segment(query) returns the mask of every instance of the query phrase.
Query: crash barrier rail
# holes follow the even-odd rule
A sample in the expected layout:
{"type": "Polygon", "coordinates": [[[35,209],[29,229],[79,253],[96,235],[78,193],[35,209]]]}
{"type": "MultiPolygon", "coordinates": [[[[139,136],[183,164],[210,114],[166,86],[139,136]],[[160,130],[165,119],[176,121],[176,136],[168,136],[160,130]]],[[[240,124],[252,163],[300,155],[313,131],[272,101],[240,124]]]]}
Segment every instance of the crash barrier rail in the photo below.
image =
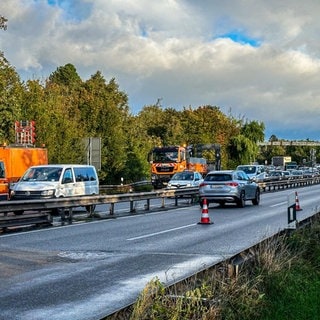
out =
{"type": "MultiPolygon", "coordinates": [[[[50,199],[42,200],[12,201],[0,201],[0,212],[2,216],[0,214],[0,229],[4,229],[10,227],[19,225],[20,226],[32,224],[32,219],[34,219],[34,224],[50,223],[52,220],[51,212],[55,209],[61,209],[61,216],[62,220],[65,220],[65,211],[68,211],[67,218],[68,222],[72,223],[73,216],[72,209],[81,206],[91,208],[97,205],[106,204],[110,204],[110,209],[109,214],[112,218],[114,214],[114,204],[122,202],[126,202],[130,203],[130,213],[136,212],[134,204],[137,201],[146,200],[145,211],[150,210],[150,199],[162,199],[161,207],[165,209],[165,199],[170,197],[175,199],[175,206],[178,206],[179,199],[183,199],[190,198],[191,202],[195,202],[198,196],[198,188],[188,188],[190,189],[168,190],[160,190],[151,192],[139,193],[130,193],[110,195],[85,196],[77,197],[50,199]],[[37,211],[40,213],[12,215],[14,212],[18,213],[23,211],[37,211]]],[[[89,216],[92,216],[93,212],[89,212],[89,216]]]]}
{"type": "MultiPolygon", "coordinates": [[[[128,202],[130,206],[129,212],[135,214],[136,210],[134,205],[136,201],[146,201],[145,211],[150,211],[150,199],[162,198],[161,208],[165,208],[165,199],[170,197],[175,199],[175,207],[180,199],[190,198],[192,203],[196,202],[198,195],[198,188],[181,188],[183,189],[168,190],[164,189],[150,192],[129,192],[122,194],[107,195],[87,196],[64,198],[40,200],[16,201],[0,201],[0,229],[4,229],[13,226],[20,226],[32,224],[38,225],[43,224],[50,224],[52,221],[51,211],[55,209],[61,209],[61,219],[65,221],[65,210],[68,210],[67,221],[71,224],[73,218],[72,209],[76,207],[90,207],[102,204],[110,204],[109,216],[114,216],[114,204],[122,202],[128,202]],[[27,211],[22,215],[14,215],[9,213],[27,211]],[[32,214],[26,213],[32,210],[32,214]],[[33,212],[38,211],[38,213],[33,212]]],[[[263,181],[258,183],[262,191],[273,191],[288,188],[293,188],[320,183],[320,176],[307,178],[279,180],[277,181],[263,181]]],[[[123,189],[131,191],[130,185],[119,186],[127,189],[123,189]]],[[[92,216],[93,212],[89,212],[89,217],[92,216]]]]}
{"type": "Polygon", "coordinates": [[[320,176],[314,176],[316,177],[298,178],[284,178],[277,180],[271,181],[267,179],[258,182],[258,186],[259,185],[261,190],[266,191],[273,191],[288,188],[293,188],[311,185],[320,183],[320,176]]]}
{"type": "Polygon", "coordinates": [[[150,180],[145,180],[141,181],[129,184],[111,185],[100,185],[100,194],[108,194],[113,193],[111,194],[119,193],[123,193],[132,192],[136,190],[138,190],[144,187],[148,187],[153,188],[150,180]]]}

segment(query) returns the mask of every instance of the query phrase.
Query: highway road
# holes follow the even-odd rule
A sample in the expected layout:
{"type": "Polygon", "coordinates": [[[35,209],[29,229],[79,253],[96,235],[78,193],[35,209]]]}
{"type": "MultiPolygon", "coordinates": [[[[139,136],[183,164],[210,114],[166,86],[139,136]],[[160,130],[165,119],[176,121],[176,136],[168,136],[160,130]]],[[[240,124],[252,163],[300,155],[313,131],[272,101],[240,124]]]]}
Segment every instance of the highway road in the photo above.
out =
{"type": "Polygon", "coordinates": [[[0,237],[0,319],[12,320],[33,319],[42,319],[59,320],[63,319],[92,320],[100,319],[135,300],[145,285],[155,277],[168,284],[230,257],[287,227],[287,196],[297,190],[300,206],[303,210],[297,212],[297,220],[300,221],[320,210],[319,185],[268,193],[262,193],[260,206],[253,206],[249,201],[245,208],[238,208],[233,205],[222,207],[210,204],[209,215],[213,224],[207,225],[198,224],[202,211],[198,205],[138,215],[122,216],[115,219],[102,220],[89,223],[75,224],[14,234],[5,234],[0,237]]]}

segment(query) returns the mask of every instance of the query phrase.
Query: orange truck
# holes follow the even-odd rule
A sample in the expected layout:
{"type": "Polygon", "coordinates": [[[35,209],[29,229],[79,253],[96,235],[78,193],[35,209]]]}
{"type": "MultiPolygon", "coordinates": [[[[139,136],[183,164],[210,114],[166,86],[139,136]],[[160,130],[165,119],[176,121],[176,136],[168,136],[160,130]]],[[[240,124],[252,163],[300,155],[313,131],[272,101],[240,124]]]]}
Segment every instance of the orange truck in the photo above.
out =
{"type": "Polygon", "coordinates": [[[149,161],[151,165],[151,179],[152,185],[156,188],[160,188],[166,185],[167,183],[175,173],[180,172],[187,170],[197,171],[204,175],[207,173],[208,168],[206,160],[203,158],[190,157],[190,151],[187,147],[181,146],[167,146],[165,147],[155,147],[149,154],[149,161]]]}
{"type": "Polygon", "coordinates": [[[37,165],[48,164],[48,157],[46,148],[39,148],[27,146],[19,145],[5,146],[0,146],[0,200],[9,200],[10,189],[10,185],[18,180],[23,174],[30,166],[37,165]]]}

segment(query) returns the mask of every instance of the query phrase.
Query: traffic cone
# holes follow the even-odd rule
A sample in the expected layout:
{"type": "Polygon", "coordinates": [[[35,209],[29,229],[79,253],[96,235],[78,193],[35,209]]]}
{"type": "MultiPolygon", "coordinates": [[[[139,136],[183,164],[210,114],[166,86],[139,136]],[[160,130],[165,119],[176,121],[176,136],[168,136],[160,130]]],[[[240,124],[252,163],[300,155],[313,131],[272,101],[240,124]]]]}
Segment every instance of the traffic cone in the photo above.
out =
{"type": "Polygon", "coordinates": [[[203,201],[202,212],[201,217],[201,221],[197,224],[211,224],[214,223],[210,221],[210,217],[209,216],[207,202],[206,198],[204,198],[203,201]]]}
{"type": "Polygon", "coordinates": [[[295,194],[295,203],[296,205],[295,210],[297,211],[301,211],[302,209],[300,206],[298,197],[298,193],[296,191],[295,194]]]}

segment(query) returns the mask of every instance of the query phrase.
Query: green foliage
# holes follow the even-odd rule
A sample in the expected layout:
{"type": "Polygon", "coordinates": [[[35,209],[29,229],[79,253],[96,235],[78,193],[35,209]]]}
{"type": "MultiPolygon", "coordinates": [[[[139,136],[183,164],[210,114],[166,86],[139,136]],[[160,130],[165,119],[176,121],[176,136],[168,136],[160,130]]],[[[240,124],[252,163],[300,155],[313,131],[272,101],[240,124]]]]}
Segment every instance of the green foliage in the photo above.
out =
{"type": "Polygon", "coordinates": [[[257,145],[252,141],[246,137],[240,134],[231,138],[228,147],[228,153],[233,162],[233,164],[231,167],[235,168],[237,163],[242,164],[249,164],[253,162],[257,153],[257,145]]]}
{"type": "Polygon", "coordinates": [[[49,77],[49,81],[55,83],[55,84],[64,85],[71,88],[73,87],[77,87],[81,85],[82,81],[76,70],[76,68],[71,64],[66,64],[65,66],[57,68],[55,72],[52,73],[49,77]]]}
{"type": "Polygon", "coordinates": [[[320,273],[308,264],[299,263],[290,268],[290,272],[287,270],[282,270],[278,273],[271,276],[265,281],[266,300],[265,302],[266,308],[259,319],[264,320],[301,319],[319,319],[320,309],[319,299],[320,273]]]}
{"type": "Polygon", "coordinates": [[[6,30],[7,28],[7,21],[8,21],[4,16],[0,15],[0,29],[6,30]]]}
{"type": "Polygon", "coordinates": [[[24,91],[22,83],[21,83],[18,75],[13,67],[12,67],[4,56],[2,52],[0,52],[0,120],[1,118],[0,127],[0,143],[6,142],[7,143],[14,143],[14,121],[20,119],[22,114],[23,106],[24,103],[23,98],[23,93],[24,91]]]}
{"type": "MultiPolygon", "coordinates": [[[[82,122],[89,136],[102,137],[102,171],[100,175],[101,181],[107,183],[119,183],[121,177],[123,177],[123,173],[126,168],[127,154],[128,156],[126,127],[129,116],[127,101],[127,95],[120,91],[117,83],[112,79],[107,83],[100,72],[96,72],[85,84],[80,107],[82,122]]],[[[127,179],[126,175],[124,178],[127,179]]]]}
{"type": "Polygon", "coordinates": [[[252,122],[247,122],[242,126],[241,130],[241,134],[243,135],[251,141],[256,143],[265,141],[264,140],[264,133],[265,127],[263,123],[261,121],[260,123],[256,121],[250,121],[252,122]]]}

